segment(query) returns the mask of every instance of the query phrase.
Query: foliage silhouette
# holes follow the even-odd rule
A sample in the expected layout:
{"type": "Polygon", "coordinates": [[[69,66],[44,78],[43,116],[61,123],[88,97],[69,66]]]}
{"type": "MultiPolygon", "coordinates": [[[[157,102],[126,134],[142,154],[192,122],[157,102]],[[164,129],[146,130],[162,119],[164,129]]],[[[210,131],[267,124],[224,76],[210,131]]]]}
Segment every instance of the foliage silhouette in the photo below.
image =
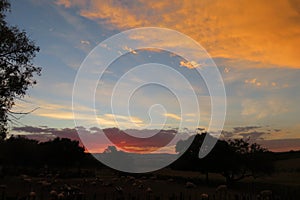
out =
{"type": "Polygon", "coordinates": [[[273,160],[274,162],[273,154],[256,143],[252,144],[242,139],[230,140],[231,141],[218,140],[214,148],[204,159],[199,159],[198,154],[205,137],[213,137],[207,133],[201,133],[203,134],[198,134],[189,138],[185,141],[179,141],[176,146],[176,151],[183,155],[170,166],[175,169],[186,170],[199,171],[206,174],[206,180],[208,183],[208,173],[218,173],[225,177],[227,184],[231,184],[244,178],[249,177],[256,177],[271,173],[274,171],[274,167],[273,160]],[[188,148],[184,153],[184,147],[187,140],[193,140],[192,144],[188,148]]]}
{"type": "Polygon", "coordinates": [[[86,168],[103,167],[98,161],[93,158],[93,156],[84,152],[84,148],[80,146],[78,141],[73,141],[69,139],[65,138],[56,138],[50,141],[44,142],[40,142],[23,137],[18,136],[16,137],[12,136],[5,140],[0,141],[0,162],[4,169],[13,173],[22,173],[20,172],[15,172],[15,170],[34,169],[43,169],[46,167],[50,169],[73,169],[77,171],[75,172],[80,174],[81,168],[86,168]]]}
{"type": "Polygon", "coordinates": [[[29,39],[25,31],[21,30],[17,27],[8,25],[5,20],[5,12],[9,11],[10,5],[7,0],[0,0],[0,139],[4,139],[6,137],[8,126],[8,122],[17,123],[19,118],[18,115],[23,115],[31,112],[15,112],[11,110],[15,104],[15,100],[18,99],[23,98],[29,87],[37,83],[33,77],[35,74],[40,75],[41,68],[33,65],[32,61],[39,49],[32,40],[29,39]]]}

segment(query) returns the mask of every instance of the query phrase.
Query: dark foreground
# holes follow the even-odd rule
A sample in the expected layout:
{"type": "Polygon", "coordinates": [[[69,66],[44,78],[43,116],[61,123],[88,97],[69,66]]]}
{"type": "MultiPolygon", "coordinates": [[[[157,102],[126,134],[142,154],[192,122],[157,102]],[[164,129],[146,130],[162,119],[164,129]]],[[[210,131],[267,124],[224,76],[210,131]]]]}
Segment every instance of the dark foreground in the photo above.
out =
{"type": "Polygon", "coordinates": [[[277,199],[288,200],[300,199],[299,185],[297,179],[298,174],[294,172],[294,182],[291,173],[283,173],[282,175],[256,180],[246,180],[229,187],[224,185],[222,178],[215,175],[210,175],[210,184],[206,184],[199,173],[191,172],[183,172],[166,169],[154,173],[141,175],[124,175],[108,169],[95,170],[95,176],[84,178],[60,178],[65,176],[58,174],[43,174],[39,176],[17,175],[19,176],[4,176],[0,182],[0,199],[46,200],[50,199],[73,200],[100,200],[105,199],[110,200],[127,199],[142,200],[146,199],[153,200],[163,199],[182,200],[192,200],[205,199],[216,200],[220,199],[235,200],[277,199]],[[285,184],[288,180],[293,181],[286,185],[285,184]],[[292,177],[283,177],[288,175],[292,177]]]}

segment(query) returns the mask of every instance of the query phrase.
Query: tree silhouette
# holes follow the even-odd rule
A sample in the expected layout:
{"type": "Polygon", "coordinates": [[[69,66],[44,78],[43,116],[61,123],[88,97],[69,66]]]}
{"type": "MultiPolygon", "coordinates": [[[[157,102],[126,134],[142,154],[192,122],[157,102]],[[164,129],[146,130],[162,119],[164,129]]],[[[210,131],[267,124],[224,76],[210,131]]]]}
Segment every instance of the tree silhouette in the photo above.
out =
{"type": "Polygon", "coordinates": [[[38,141],[19,136],[12,136],[5,140],[0,141],[0,161],[4,164],[9,166],[28,167],[41,167],[45,165],[52,167],[78,167],[85,158],[84,148],[79,145],[79,141],[73,141],[67,138],[56,138],[52,140],[45,142],[38,143],[38,141]]]}
{"type": "Polygon", "coordinates": [[[45,142],[40,144],[41,148],[40,147],[42,157],[44,157],[40,159],[45,161],[49,165],[58,166],[62,165],[63,166],[73,165],[80,161],[83,156],[84,152],[84,148],[79,146],[79,141],[73,141],[67,138],[56,138],[52,140],[47,142],[45,142]]]}
{"type": "Polygon", "coordinates": [[[267,150],[267,149],[262,147],[258,144],[256,143],[250,144],[247,140],[239,139],[234,139],[236,140],[231,140],[229,141],[229,145],[232,150],[236,155],[238,159],[239,167],[239,172],[238,170],[235,174],[228,172],[226,174],[229,181],[234,181],[242,179],[246,177],[253,177],[255,178],[261,176],[265,174],[271,174],[274,170],[274,157],[272,153],[267,150]]]}
{"type": "Polygon", "coordinates": [[[0,85],[0,139],[4,139],[6,137],[8,122],[16,123],[18,119],[17,114],[27,114],[23,113],[14,112],[11,110],[15,103],[15,98],[23,98],[28,88],[37,83],[33,78],[34,74],[40,75],[41,68],[33,65],[32,61],[39,49],[32,40],[29,39],[25,31],[18,30],[18,27],[8,25],[5,20],[5,12],[10,11],[10,3],[6,0],[0,0],[0,85]]]}
{"type": "Polygon", "coordinates": [[[179,141],[176,146],[176,151],[183,155],[171,166],[176,169],[185,170],[201,171],[201,172],[206,174],[206,179],[208,182],[208,173],[218,173],[225,177],[227,183],[231,184],[244,178],[249,177],[253,177],[255,178],[262,175],[272,173],[274,169],[273,164],[273,154],[255,143],[251,145],[249,142],[242,139],[230,140],[231,141],[218,140],[211,152],[204,158],[200,159],[198,155],[200,149],[205,137],[213,137],[206,133],[198,134],[189,138],[185,141],[179,141]],[[193,140],[191,144],[185,152],[184,151],[185,142],[189,142],[193,140]]]}

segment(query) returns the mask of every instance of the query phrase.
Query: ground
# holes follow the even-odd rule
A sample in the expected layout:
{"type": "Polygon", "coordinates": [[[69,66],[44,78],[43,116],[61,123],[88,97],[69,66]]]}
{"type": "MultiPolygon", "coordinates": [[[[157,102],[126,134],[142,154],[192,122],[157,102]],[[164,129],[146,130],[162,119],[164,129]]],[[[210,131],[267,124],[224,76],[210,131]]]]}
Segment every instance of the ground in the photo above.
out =
{"type": "MultiPolygon", "coordinates": [[[[100,199],[166,199],[200,199],[201,194],[206,193],[213,199],[217,199],[216,189],[218,185],[224,184],[224,178],[217,174],[209,174],[209,184],[205,184],[205,176],[199,172],[180,171],[176,171],[169,169],[165,169],[155,172],[141,175],[137,174],[131,175],[125,175],[109,169],[93,169],[94,176],[75,178],[61,178],[66,177],[59,174],[45,174],[37,176],[22,175],[12,176],[4,176],[0,181],[0,199],[16,199],[28,196],[30,192],[35,192],[36,199],[43,200],[51,199],[50,191],[54,190],[58,193],[64,193],[64,199],[70,199],[74,200],[79,199],[93,200],[100,199]],[[193,183],[192,186],[187,187],[187,182],[193,183]]],[[[277,199],[299,199],[300,195],[298,189],[300,186],[300,177],[299,158],[276,161],[276,171],[272,176],[268,176],[255,179],[250,178],[243,180],[228,188],[227,195],[227,199],[257,199],[257,195],[263,190],[272,190],[273,196],[277,199]]]]}

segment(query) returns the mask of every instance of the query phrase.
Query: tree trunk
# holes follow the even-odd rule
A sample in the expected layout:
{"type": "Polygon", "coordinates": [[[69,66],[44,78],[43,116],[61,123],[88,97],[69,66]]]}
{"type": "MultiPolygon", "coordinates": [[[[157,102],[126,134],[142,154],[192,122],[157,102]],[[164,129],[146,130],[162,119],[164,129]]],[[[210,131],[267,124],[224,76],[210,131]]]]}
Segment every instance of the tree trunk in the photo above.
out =
{"type": "Polygon", "coordinates": [[[207,186],[209,183],[209,179],[208,174],[210,173],[206,172],[205,176],[206,175],[205,179],[207,186]]]}
{"type": "Polygon", "coordinates": [[[227,186],[232,185],[233,181],[233,179],[228,175],[224,178],[226,178],[226,184],[229,185],[227,186]]]}

